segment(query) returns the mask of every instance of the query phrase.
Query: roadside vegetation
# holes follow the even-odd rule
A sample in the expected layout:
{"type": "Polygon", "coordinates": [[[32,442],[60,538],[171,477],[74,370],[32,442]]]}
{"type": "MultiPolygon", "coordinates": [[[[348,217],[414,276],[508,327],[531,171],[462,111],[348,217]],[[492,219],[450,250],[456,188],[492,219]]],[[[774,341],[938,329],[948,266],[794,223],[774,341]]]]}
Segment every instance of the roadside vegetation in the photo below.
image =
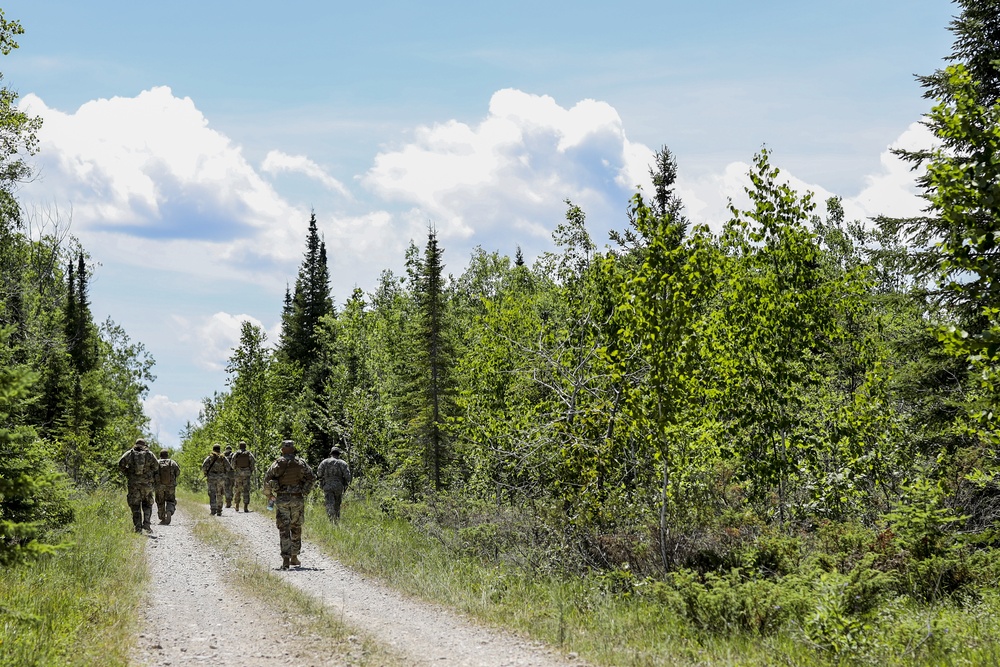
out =
{"type": "Polygon", "coordinates": [[[51,666],[129,665],[140,623],[140,611],[147,583],[144,551],[145,537],[132,532],[121,507],[122,499],[120,492],[99,491],[92,494],[76,497],[70,502],[76,517],[73,523],[52,536],[62,546],[32,563],[23,563],[0,569],[0,664],[22,667],[51,666]]]}
{"type": "Polygon", "coordinates": [[[883,571],[863,554],[871,535],[859,527],[856,534],[832,533],[818,537],[777,535],[759,540],[756,553],[748,546],[741,555],[745,562],[703,578],[694,570],[678,570],[670,578],[638,576],[627,568],[572,576],[554,562],[550,553],[530,554],[530,545],[515,546],[498,539],[491,557],[448,502],[425,505],[408,516],[397,515],[375,498],[349,494],[340,526],[330,524],[321,502],[308,506],[305,536],[338,560],[409,594],[457,609],[490,624],[505,627],[577,654],[593,664],[622,665],[980,665],[1000,662],[1000,587],[996,584],[1000,571],[991,552],[982,552],[964,564],[973,576],[961,594],[926,597],[912,592],[933,590],[936,581],[915,581],[913,571],[883,571]],[[747,577],[755,562],[767,561],[777,569],[768,577],[747,577]],[[526,570],[521,559],[533,559],[546,567],[526,570]]]}

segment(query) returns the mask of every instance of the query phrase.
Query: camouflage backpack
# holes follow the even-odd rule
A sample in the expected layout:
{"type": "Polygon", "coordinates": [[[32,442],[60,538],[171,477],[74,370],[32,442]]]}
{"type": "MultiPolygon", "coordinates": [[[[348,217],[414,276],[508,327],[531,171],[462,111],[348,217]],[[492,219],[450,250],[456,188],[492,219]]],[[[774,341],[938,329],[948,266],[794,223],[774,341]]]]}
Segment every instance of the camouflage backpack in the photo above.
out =
{"type": "Polygon", "coordinates": [[[234,453],[232,463],[234,468],[243,469],[248,469],[251,467],[250,458],[250,452],[248,451],[241,450],[234,453]]]}
{"type": "Polygon", "coordinates": [[[130,457],[129,466],[132,476],[141,477],[148,473],[147,466],[148,457],[146,455],[146,450],[138,451],[133,449],[130,457]]]}
{"type": "Polygon", "coordinates": [[[299,484],[305,475],[305,468],[298,456],[287,460],[284,468],[275,477],[279,484],[283,486],[293,487],[299,484]]]}
{"type": "Polygon", "coordinates": [[[169,485],[173,484],[174,478],[173,470],[171,463],[173,462],[168,459],[161,459],[159,462],[159,484],[169,485]]]}

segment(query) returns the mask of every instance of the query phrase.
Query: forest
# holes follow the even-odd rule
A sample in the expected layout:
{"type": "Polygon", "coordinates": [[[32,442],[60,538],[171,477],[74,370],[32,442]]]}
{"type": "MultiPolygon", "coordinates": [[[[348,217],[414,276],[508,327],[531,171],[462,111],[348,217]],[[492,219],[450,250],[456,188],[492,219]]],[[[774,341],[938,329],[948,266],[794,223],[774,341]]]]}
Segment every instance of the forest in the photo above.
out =
{"type": "MultiPolygon", "coordinates": [[[[371,293],[359,289],[338,305],[330,291],[330,271],[337,271],[313,214],[300,267],[282,305],[279,340],[247,321],[227,363],[227,387],[204,400],[200,418],[185,428],[177,458],[189,490],[205,488],[198,469],[213,444],[245,440],[261,461],[276,457],[281,439],[292,438],[314,467],[337,445],[355,471],[354,497],[440,540],[459,557],[514,567],[526,577],[556,574],[594,580],[609,595],[653,600],[702,632],[771,636],[796,621],[814,645],[835,655],[858,654],[869,625],[892,604],[972,604],[998,595],[1000,308],[1000,4],[957,0],[953,49],[942,69],[919,77],[936,146],[896,154],[911,164],[927,206],[921,218],[848,220],[837,197],[821,202],[788,186],[766,146],[753,157],[745,209],[733,205],[721,232],[689,223],[675,188],[679,165],[666,145],[649,168],[654,188],[623,203],[622,227],[608,239],[591,238],[585,212],[569,200],[550,250],[532,263],[480,247],[451,275],[435,227],[408,248],[402,275],[386,270],[371,293]]],[[[87,304],[93,261],[55,217],[28,216],[18,205],[14,186],[27,176],[39,121],[16,111],[16,95],[4,88],[0,166],[0,419],[0,563],[26,565],[58,548],[59,528],[73,521],[70,497],[116,481],[113,461],[148,424],[140,405],[152,377],[153,358],[112,321],[94,323],[87,304]]],[[[0,48],[8,54],[21,26],[1,21],[0,48]]]]}

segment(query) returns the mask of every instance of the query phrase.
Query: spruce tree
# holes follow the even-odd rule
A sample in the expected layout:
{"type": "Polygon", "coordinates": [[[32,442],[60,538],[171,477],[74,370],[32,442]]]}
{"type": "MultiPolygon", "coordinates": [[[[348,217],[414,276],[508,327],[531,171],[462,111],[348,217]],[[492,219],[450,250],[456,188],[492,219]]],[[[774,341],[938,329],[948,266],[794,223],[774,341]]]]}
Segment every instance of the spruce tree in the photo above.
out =
{"type": "Polygon", "coordinates": [[[276,357],[278,364],[279,390],[282,395],[283,414],[278,417],[285,436],[291,436],[293,431],[304,434],[307,441],[299,443],[304,452],[311,453],[327,451],[330,441],[321,401],[323,390],[329,371],[321,358],[319,332],[322,318],[335,315],[330,291],[326,249],[318,231],[316,216],[312,212],[308,228],[305,254],[299,269],[293,293],[286,291],[282,316],[282,331],[276,357]]]}
{"type": "Polygon", "coordinates": [[[310,218],[304,259],[299,269],[293,293],[289,296],[287,290],[283,311],[280,350],[284,357],[304,370],[308,370],[317,350],[316,328],[324,315],[334,313],[332,298],[330,294],[329,277],[325,244],[319,236],[315,212],[310,218]]]}
{"type": "Polygon", "coordinates": [[[450,458],[444,424],[451,405],[451,372],[454,355],[447,324],[447,296],[444,284],[442,253],[437,241],[436,230],[432,227],[429,231],[415,296],[418,310],[418,325],[417,336],[418,362],[423,381],[419,390],[421,397],[416,423],[416,434],[424,446],[424,459],[429,470],[436,490],[441,490],[445,484],[444,470],[450,458]]]}

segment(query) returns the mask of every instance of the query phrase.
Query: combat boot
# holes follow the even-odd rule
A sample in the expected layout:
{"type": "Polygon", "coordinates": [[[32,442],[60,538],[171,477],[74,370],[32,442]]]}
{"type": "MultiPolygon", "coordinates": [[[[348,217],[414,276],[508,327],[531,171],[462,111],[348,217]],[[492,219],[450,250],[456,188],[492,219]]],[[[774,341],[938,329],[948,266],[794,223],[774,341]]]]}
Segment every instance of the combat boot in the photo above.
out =
{"type": "Polygon", "coordinates": [[[148,532],[151,533],[153,532],[151,525],[148,521],[143,523],[143,529],[148,532]]]}
{"type": "Polygon", "coordinates": [[[283,559],[281,567],[282,570],[288,570],[289,568],[290,561],[290,557],[286,556],[283,556],[283,559]]]}
{"type": "Polygon", "coordinates": [[[301,564],[296,554],[289,557],[289,563],[293,566],[297,566],[301,565],[301,564]]]}
{"type": "Polygon", "coordinates": [[[163,521],[164,526],[165,525],[169,525],[171,521],[172,514],[171,512],[167,512],[163,521]]]}

